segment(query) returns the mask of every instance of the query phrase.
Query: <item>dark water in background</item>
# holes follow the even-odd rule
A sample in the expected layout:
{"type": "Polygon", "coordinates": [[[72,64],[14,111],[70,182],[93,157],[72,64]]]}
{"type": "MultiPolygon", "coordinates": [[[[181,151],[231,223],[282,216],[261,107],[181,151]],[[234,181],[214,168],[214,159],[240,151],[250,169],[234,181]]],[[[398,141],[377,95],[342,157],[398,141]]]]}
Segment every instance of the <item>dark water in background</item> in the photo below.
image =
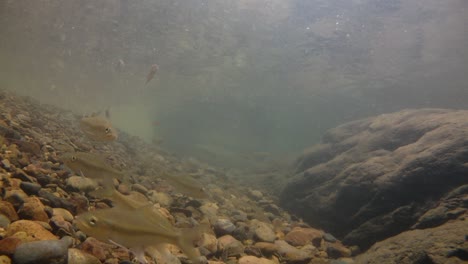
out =
{"type": "Polygon", "coordinates": [[[218,158],[217,162],[236,166],[250,159],[250,153],[266,152],[276,155],[295,153],[316,142],[327,129],[347,121],[406,108],[435,107],[468,109],[468,2],[464,0],[306,0],[176,1],[172,0],[116,1],[73,0],[67,1],[37,0],[12,1],[0,0],[0,86],[51,103],[85,113],[111,108],[113,122],[122,129],[150,140],[163,140],[163,146],[170,150],[209,159],[218,158]],[[144,83],[150,67],[155,62],[161,67],[155,78],[145,88],[144,83]]]}

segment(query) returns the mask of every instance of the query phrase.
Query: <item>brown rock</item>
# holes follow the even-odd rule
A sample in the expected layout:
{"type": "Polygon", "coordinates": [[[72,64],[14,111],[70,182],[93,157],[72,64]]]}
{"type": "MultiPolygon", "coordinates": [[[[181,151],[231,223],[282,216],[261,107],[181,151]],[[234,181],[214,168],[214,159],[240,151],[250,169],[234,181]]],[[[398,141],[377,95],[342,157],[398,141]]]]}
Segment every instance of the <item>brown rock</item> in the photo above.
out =
{"type": "Polygon", "coordinates": [[[22,219],[35,220],[39,221],[48,222],[48,216],[46,212],[45,213],[45,208],[41,201],[36,197],[28,197],[25,201],[22,207],[19,209],[18,214],[22,219]]]}
{"type": "Polygon", "coordinates": [[[75,248],[69,248],[68,251],[68,264],[85,264],[83,263],[90,264],[101,264],[101,262],[96,257],[92,255],[75,248]]]}
{"type": "Polygon", "coordinates": [[[111,248],[111,246],[107,244],[101,242],[91,237],[88,237],[80,246],[81,250],[96,257],[97,258],[101,261],[107,260],[106,259],[108,254],[111,248]]]}
{"type": "Polygon", "coordinates": [[[6,201],[0,201],[0,214],[2,214],[6,216],[11,221],[15,221],[19,219],[19,218],[12,204],[6,201]]]}
{"type": "Polygon", "coordinates": [[[351,250],[346,247],[339,242],[334,242],[336,243],[327,243],[327,247],[326,251],[329,257],[332,258],[350,257],[351,255],[351,250]]]}
{"type": "Polygon", "coordinates": [[[0,264],[11,264],[11,260],[8,256],[2,255],[4,256],[0,256],[0,264]]]}
{"type": "Polygon", "coordinates": [[[22,243],[23,242],[20,238],[14,237],[8,237],[0,241],[0,254],[12,255],[15,251],[18,245],[22,243]]]}
{"type": "Polygon", "coordinates": [[[295,227],[295,228],[288,233],[286,235],[284,239],[285,241],[294,246],[303,246],[307,244],[308,243],[312,243],[314,246],[319,247],[324,233],[321,231],[316,229],[310,228],[295,227]]]}
{"type": "Polygon", "coordinates": [[[26,220],[19,220],[14,222],[7,228],[6,233],[6,237],[11,236],[18,232],[25,232],[27,237],[25,240],[29,242],[29,241],[48,240],[55,240],[58,238],[42,226],[34,221],[26,220]]]}
{"type": "Polygon", "coordinates": [[[244,251],[244,245],[233,237],[229,235],[225,235],[217,239],[218,240],[219,250],[226,253],[228,257],[229,256],[236,256],[242,254],[244,251]]]}
{"type": "Polygon", "coordinates": [[[59,215],[63,217],[63,219],[69,222],[72,222],[74,218],[72,214],[67,210],[62,208],[53,208],[53,216],[55,216],[59,215]]]}
{"type": "Polygon", "coordinates": [[[275,262],[271,260],[264,258],[260,258],[253,256],[243,256],[238,260],[238,264],[275,264],[275,262]]]}
{"type": "Polygon", "coordinates": [[[269,256],[273,254],[278,251],[278,246],[272,243],[266,242],[258,242],[253,246],[261,250],[263,254],[269,256]]]}

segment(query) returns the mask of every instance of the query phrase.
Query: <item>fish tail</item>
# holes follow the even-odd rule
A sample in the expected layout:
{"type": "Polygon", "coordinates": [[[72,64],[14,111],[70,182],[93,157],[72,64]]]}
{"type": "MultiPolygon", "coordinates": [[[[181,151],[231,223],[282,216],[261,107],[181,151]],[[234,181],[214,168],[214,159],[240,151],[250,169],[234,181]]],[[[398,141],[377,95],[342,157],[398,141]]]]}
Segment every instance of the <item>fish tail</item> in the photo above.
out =
{"type": "Polygon", "coordinates": [[[203,224],[200,225],[192,228],[183,228],[181,231],[181,236],[179,236],[178,241],[179,239],[178,244],[181,249],[193,263],[198,263],[200,255],[199,251],[194,246],[194,241],[195,241],[199,240],[202,236],[203,232],[207,230],[207,226],[203,224]]]}

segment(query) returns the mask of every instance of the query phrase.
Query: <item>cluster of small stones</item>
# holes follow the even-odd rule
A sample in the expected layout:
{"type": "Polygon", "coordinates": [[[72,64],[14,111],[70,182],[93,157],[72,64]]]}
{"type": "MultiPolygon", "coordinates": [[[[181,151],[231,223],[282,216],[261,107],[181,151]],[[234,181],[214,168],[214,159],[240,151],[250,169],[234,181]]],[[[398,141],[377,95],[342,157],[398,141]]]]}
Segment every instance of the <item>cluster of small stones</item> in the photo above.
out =
{"type": "MultiPolygon", "coordinates": [[[[99,209],[111,207],[111,201],[93,198],[85,193],[95,188],[95,183],[86,178],[75,175],[62,165],[60,153],[77,150],[105,153],[110,155],[109,161],[134,179],[134,184],[126,185],[116,182],[117,189],[137,200],[150,201],[161,208],[160,209],[176,227],[190,227],[204,217],[210,220],[212,232],[204,233],[198,244],[200,252],[206,263],[266,264],[271,263],[352,263],[353,250],[344,246],[331,235],[308,226],[300,221],[295,221],[268,197],[258,190],[246,189],[230,179],[222,172],[192,159],[182,160],[154,146],[149,145],[137,138],[122,134],[118,141],[110,144],[93,143],[83,138],[77,126],[77,116],[51,106],[40,105],[32,100],[5,92],[0,92],[0,133],[2,141],[0,147],[0,263],[32,264],[51,263],[87,264],[100,263],[114,264],[121,263],[131,263],[132,253],[123,248],[88,237],[73,225],[74,217],[92,207],[99,209]],[[206,200],[197,200],[174,192],[168,184],[157,178],[157,174],[168,171],[190,174],[204,183],[211,198],[206,200]]],[[[170,263],[186,263],[187,261],[176,247],[169,244],[168,248],[175,256],[170,263]]],[[[153,259],[148,259],[148,263],[154,263],[153,259]]]]}

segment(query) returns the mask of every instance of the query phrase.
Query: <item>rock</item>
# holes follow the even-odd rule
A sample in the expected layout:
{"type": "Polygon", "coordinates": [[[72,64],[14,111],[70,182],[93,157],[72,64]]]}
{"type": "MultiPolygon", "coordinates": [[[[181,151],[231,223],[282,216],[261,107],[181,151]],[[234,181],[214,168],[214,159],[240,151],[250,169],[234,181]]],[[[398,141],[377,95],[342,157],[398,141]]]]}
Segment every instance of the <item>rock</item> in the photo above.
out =
{"type": "Polygon", "coordinates": [[[333,243],[337,241],[337,240],[334,236],[329,233],[325,233],[323,236],[323,238],[325,241],[333,243]]]}
{"type": "Polygon", "coordinates": [[[81,250],[96,257],[97,258],[101,261],[104,261],[107,257],[109,249],[109,245],[103,243],[91,237],[88,237],[80,246],[81,250]]]}
{"type": "Polygon", "coordinates": [[[1,160],[0,164],[1,164],[3,168],[7,169],[7,170],[11,168],[11,164],[9,160],[8,159],[4,159],[2,160],[1,160]]]}
{"type": "Polygon", "coordinates": [[[227,255],[225,256],[238,256],[244,253],[244,245],[233,237],[229,235],[225,235],[219,238],[218,239],[219,251],[224,252],[222,253],[227,255]]]}
{"type": "Polygon", "coordinates": [[[319,247],[323,236],[323,232],[319,230],[311,228],[294,227],[289,233],[288,232],[284,238],[285,241],[294,246],[303,246],[307,244],[308,243],[312,243],[314,246],[319,247]]]}
{"type": "Polygon", "coordinates": [[[5,228],[11,223],[10,219],[6,216],[2,214],[0,214],[0,228],[5,228]]]}
{"type": "Polygon", "coordinates": [[[158,203],[163,207],[169,207],[173,204],[173,200],[171,196],[169,194],[161,192],[151,191],[148,199],[154,203],[158,203]]]}
{"type": "Polygon", "coordinates": [[[203,215],[207,217],[211,222],[215,222],[217,218],[217,215],[219,207],[214,203],[206,203],[199,208],[203,215]],[[214,221],[211,221],[212,220],[214,221]]]}
{"type": "Polygon", "coordinates": [[[238,264],[276,264],[276,263],[268,259],[264,258],[260,258],[253,256],[243,256],[238,260],[238,264]]]}
{"type": "Polygon", "coordinates": [[[50,240],[55,240],[58,238],[52,234],[41,225],[33,221],[29,220],[19,220],[14,222],[9,225],[6,231],[6,237],[11,236],[18,232],[25,232],[27,237],[26,241],[50,240]]]}
{"type": "Polygon", "coordinates": [[[468,240],[466,236],[468,229],[468,214],[466,217],[446,223],[438,227],[419,230],[406,231],[400,234],[377,243],[364,253],[355,258],[355,263],[382,264],[391,264],[396,263],[403,264],[426,263],[438,264],[453,263],[466,263],[468,248],[468,240]]]}
{"type": "Polygon", "coordinates": [[[44,222],[48,222],[49,218],[46,212],[45,211],[45,207],[37,197],[27,197],[22,207],[18,210],[18,214],[22,219],[35,220],[44,222]]]}
{"type": "Polygon", "coordinates": [[[202,241],[199,245],[200,247],[204,247],[205,249],[209,251],[210,254],[215,254],[218,249],[218,242],[216,236],[211,234],[203,233],[201,240],[202,241]]]}
{"type": "Polygon", "coordinates": [[[251,228],[254,230],[255,236],[259,241],[266,242],[274,242],[276,239],[276,235],[272,228],[267,224],[263,222],[261,222],[257,220],[253,220],[252,222],[251,220],[251,228]]]}
{"type": "Polygon", "coordinates": [[[333,258],[335,259],[343,257],[350,257],[351,255],[351,250],[345,247],[345,246],[338,242],[332,243],[328,243],[327,241],[326,250],[327,254],[329,258],[333,258]]]}
{"type": "Polygon", "coordinates": [[[39,184],[30,182],[21,182],[20,187],[24,192],[30,195],[37,195],[37,194],[42,187],[39,184]]]}
{"type": "Polygon", "coordinates": [[[11,221],[15,221],[19,219],[19,217],[16,212],[12,204],[6,201],[0,201],[0,214],[4,215],[11,221]]]}
{"type": "Polygon", "coordinates": [[[144,195],[146,195],[148,193],[148,189],[142,185],[138,184],[133,184],[132,186],[132,190],[140,193],[144,195]]]}
{"type": "Polygon", "coordinates": [[[265,242],[258,242],[253,246],[261,250],[263,254],[267,255],[265,256],[270,256],[274,254],[274,253],[278,251],[279,247],[273,243],[265,242]]]}
{"type": "Polygon", "coordinates": [[[7,190],[5,193],[4,197],[4,201],[11,203],[14,206],[12,207],[19,208],[24,202],[24,200],[28,198],[28,195],[23,191],[20,189],[14,189],[12,190],[7,190]]]}
{"type": "Polygon", "coordinates": [[[66,181],[66,188],[72,191],[83,192],[89,192],[94,190],[98,187],[97,183],[93,180],[92,179],[80,176],[70,176],[66,181]]]}
{"type": "Polygon", "coordinates": [[[53,208],[53,216],[59,216],[63,217],[63,219],[69,222],[72,222],[74,220],[74,216],[67,210],[62,208],[53,208]]]}
{"type": "Polygon", "coordinates": [[[17,237],[8,237],[1,240],[0,241],[0,254],[13,255],[13,254],[18,246],[22,243],[23,243],[22,239],[17,237]]]}
{"type": "Polygon", "coordinates": [[[13,256],[13,258],[16,264],[37,264],[60,263],[67,264],[67,253],[68,249],[72,244],[74,240],[70,237],[65,237],[60,240],[41,241],[37,241],[24,243],[18,246],[13,256]]]}
{"type": "Polygon", "coordinates": [[[4,255],[0,256],[0,264],[11,264],[11,259],[7,256],[4,255]]]}
{"type": "Polygon", "coordinates": [[[75,248],[69,248],[68,251],[68,263],[66,264],[101,264],[101,262],[99,259],[92,255],[75,248]]]}
{"type": "Polygon", "coordinates": [[[282,240],[278,240],[274,243],[278,249],[278,253],[283,257],[289,261],[303,261],[311,259],[313,256],[309,250],[304,251],[290,245],[286,242],[282,240]]]}
{"type": "MultiPolygon", "coordinates": [[[[468,111],[462,110],[427,109],[401,111],[351,122],[329,130],[323,138],[322,142],[308,150],[297,160],[295,176],[288,178],[286,185],[281,194],[280,200],[282,205],[312,225],[322,228],[342,238],[344,243],[359,246],[365,250],[375,242],[409,229],[435,204],[442,203],[433,199],[446,196],[451,190],[468,184],[468,165],[468,157],[465,153],[468,142],[468,111]]],[[[451,219],[431,214],[437,218],[427,218],[422,226],[438,225],[451,219]]]]}
{"type": "MultiPolygon", "coordinates": [[[[66,199],[57,196],[44,189],[41,189],[38,193],[39,197],[43,198],[47,201],[46,205],[48,205],[53,208],[62,208],[66,209],[71,212],[75,212],[76,210],[76,206],[72,203],[66,199]]],[[[86,201],[87,203],[87,199],[85,199],[86,201]]]]}
{"type": "Polygon", "coordinates": [[[248,194],[253,200],[257,200],[257,201],[262,199],[263,197],[263,196],[262,192],[261,192],[257,190],[249,190],[248,194]]]}
{"type": "Polygon", "coordinates": [[[228,219],[222,218],[220,218],[213,224],[214,230],[217,236],[221,236],[227,234],[231,234],[236,228],[236,226],[228,219]]]}

